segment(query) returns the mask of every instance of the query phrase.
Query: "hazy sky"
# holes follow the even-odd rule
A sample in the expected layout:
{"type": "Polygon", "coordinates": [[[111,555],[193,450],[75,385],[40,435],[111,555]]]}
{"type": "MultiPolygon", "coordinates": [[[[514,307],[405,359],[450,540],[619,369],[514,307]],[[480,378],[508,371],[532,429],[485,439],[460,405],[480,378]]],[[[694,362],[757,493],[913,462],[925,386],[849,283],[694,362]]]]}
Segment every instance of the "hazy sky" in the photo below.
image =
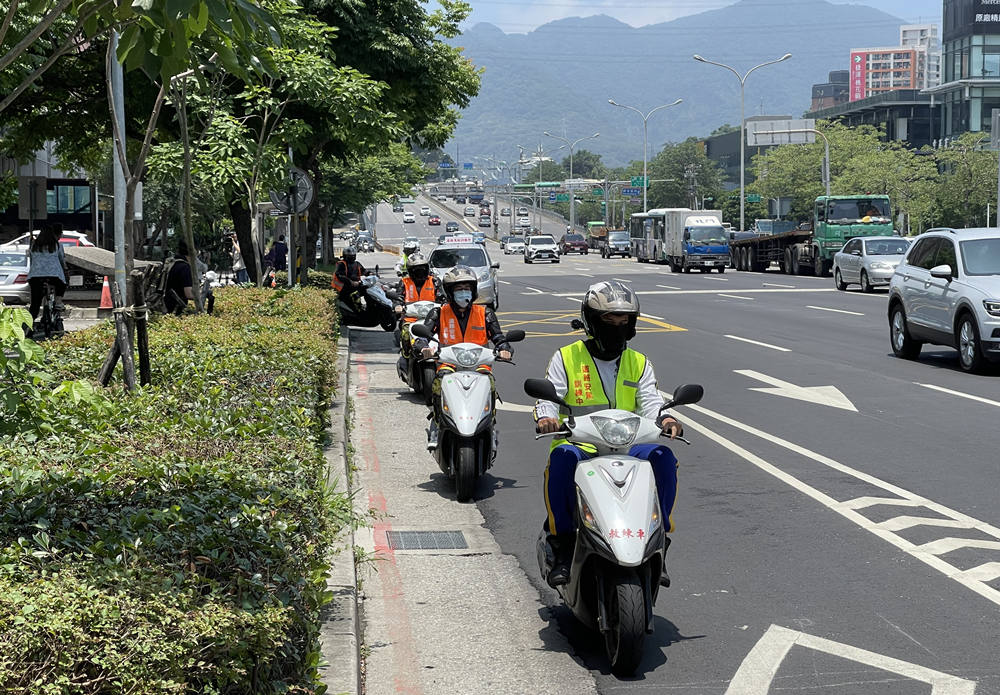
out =
{"type": "MultiPolygon", "coordinates": [[[[525,33],[547,22],[565,17],[607,14],[633,26],[639,26],[668,21],[679,17],[733,4],[734,0],[469,0],[474,9],[469,23],[488,22],[496,25],[507,33],[525,33]]],[[[942,0],[855,0],[855,4],[863,4],[888,12],[908,21],[940,21],[942,0]]],[[[798,0],[769,0],[768,4],[793,4],[798,0]]],[[[838,4],[848,4],[837,0],[830,0],[838,4]]]]}

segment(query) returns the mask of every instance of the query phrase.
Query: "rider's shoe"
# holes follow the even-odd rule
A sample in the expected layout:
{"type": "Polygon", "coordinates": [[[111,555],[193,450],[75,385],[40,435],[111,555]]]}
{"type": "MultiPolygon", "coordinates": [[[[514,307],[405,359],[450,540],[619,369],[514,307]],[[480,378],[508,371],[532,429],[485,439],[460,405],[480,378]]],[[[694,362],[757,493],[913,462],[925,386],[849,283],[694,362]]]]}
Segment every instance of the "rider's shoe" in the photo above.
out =
{"type": "Polygon", "coordinates": [[[570,578],[570,567],[572,562],[573,548],[572,544],[565,539],[549,534],[546,539],[553,551],[554,559],[553,565],[546,578],[547,583],[553,588],[567,584],[570,578]]]}
{"type": "Polygon", "coordinates": [[[671,541],[670,537],[663,533],[663,568],[661,572],[660,585],[666,588],[671,586],[671,580],[666,569],[666,552],[670,545],[671,541]]]}
{"type": "Polygon", "coordinates": [[[438,445],[438,437],[439,431],[436,423],[432,421],[427,431],[428,438],[427,443],[427,447],[428,451],[433,451],[437,449],[438,445]]]}

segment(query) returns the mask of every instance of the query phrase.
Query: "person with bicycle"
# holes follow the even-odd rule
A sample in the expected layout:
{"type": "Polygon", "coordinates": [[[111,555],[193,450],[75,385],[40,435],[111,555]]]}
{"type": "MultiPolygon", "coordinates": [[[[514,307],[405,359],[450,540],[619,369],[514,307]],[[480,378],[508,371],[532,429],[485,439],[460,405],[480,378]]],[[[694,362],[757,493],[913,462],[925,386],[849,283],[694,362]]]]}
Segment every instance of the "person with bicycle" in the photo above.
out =
{"type": "Polygon", "coordinates": [[[33,320],[37,320],[42,303],[46,296],[46,283],[55,289],[54,310],[57,317],[64,310],[63,299],[67,283],[65,252],[59,241],[62,231],[62,225],[58,223],[51,223],[43,226],[38,235],[33,239],[29,253],[29,264],[28,281],[31,293],[29,310],[33,320]]]}
{"type": "Polygon", "coordinates": [[[167,313],[181,314],[189,301],[194,299],[192,270],[188,259],[190,254],[188,245],[184,240],[180,240],[174,258],[169,261],[165,270],[167,274],[164,295],[164,302],[167,313]]]}

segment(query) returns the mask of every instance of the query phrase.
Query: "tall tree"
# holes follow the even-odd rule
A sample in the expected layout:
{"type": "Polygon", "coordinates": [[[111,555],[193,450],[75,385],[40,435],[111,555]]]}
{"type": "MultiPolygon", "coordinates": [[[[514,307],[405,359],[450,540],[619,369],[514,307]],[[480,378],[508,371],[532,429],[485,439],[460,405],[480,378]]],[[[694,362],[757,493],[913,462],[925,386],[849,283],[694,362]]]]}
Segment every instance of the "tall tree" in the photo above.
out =
{"type": "Polygon", "coordinates": [[[949,147],[936,150],[937,160],[942,171],[942,185],[937,188],[937,197],[940,213],[937,223],[962,227],[983,225],[990,226],[995,222],[997,211],[993,210],[992,221],[986,219],[987,208],[997,203],[997,154],[988,149],[989,136],[982,133],[965,133],[953,141],[949,147]]]}
{"type": "Polygon", "coordinates": [[[690,138],[681,143],[666,145],[648,164],[649,177],[651,181],[647,194],[649,208],[672,207],[694,207],[695,199],[699,201],[706,195],[718,195],[722,189],[722,172],[717,164],[705,156],[704,151],[696,138],[690,138]]]}

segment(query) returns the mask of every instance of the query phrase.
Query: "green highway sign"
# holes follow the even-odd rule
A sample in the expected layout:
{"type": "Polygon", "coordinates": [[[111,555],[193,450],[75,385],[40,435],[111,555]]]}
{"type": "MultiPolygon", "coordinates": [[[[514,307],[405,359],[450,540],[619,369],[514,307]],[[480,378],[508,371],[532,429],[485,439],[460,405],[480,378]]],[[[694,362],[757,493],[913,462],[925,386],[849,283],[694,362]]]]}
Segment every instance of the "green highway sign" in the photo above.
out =
{"type": "Polygon", "coordinates": [[[761,195],[754,193],[749,193],[746,197],[746,202],[751,203],[761,203],[761,195]]]}
{"type": "MultiPolygon", "coordinates": [[[[631,177],[631,187],[643,187],[644,177],[640,176],[631,177]]],[[[646,179],[646,183],[648,187],[648,179],[646,179]]]]}
{"type": "Polygon", "coordinates": [[[603,188],[595,187],[592,191],[592,195],[597,196],[603,196],[604,192],[603,188]]]}
{"type": "Polygon", "coordinates": [[[556,198],[556,202],[569,202],[569,194],[557,194],[556,198]]]}
{"type": "Polygon", "coordinates": [[[557,181],[545,181],[535,183],[535,187],[540,188],[557,188],[562,187],[562,183],[557,181]]]}

